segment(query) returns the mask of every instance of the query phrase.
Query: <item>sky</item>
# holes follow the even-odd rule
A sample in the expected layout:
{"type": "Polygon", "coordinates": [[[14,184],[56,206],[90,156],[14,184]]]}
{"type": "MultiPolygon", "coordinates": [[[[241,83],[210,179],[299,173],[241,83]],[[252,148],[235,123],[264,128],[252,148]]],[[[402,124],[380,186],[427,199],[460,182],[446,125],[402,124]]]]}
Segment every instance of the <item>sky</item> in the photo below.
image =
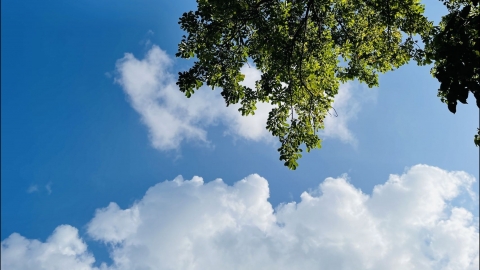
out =
{"type": "MultiPolygon", "coordinates": [[[[194,0],[163,1],[141,0],[21,1],[3,0],[1,13],[1,269],[360,269],[479,269],[479,149],[474,146],[473,137],[479,124],[479,111],[471,97],[468,105],[459,104],[455,115],[436,97],[439,84],[429,73],[430,67],[419,67],[412,63],[380,76],[380,86],[372,89],[355,82],[342,85],[334,105],[339,117],[328,116],[322,133],[322,148],[303,155],[296,171],[288,170],[278,158],[278,142],[264,128],[270,104],[260,104],[256,116],[241,117],[235,106],[225,107],[219,91],[202,88],[188,100],[175,85],[177,73],[188,68],[191,61],[174,58],[182,34],[177,21],[183,12],[196,9],[194,0]]],[[[436,22],[445,11],[437,1],[426,1],[426,15],[436,22]]],[[[244,66],[245,85],[252,85],[261,74],[253,67],[244,66]]]]}

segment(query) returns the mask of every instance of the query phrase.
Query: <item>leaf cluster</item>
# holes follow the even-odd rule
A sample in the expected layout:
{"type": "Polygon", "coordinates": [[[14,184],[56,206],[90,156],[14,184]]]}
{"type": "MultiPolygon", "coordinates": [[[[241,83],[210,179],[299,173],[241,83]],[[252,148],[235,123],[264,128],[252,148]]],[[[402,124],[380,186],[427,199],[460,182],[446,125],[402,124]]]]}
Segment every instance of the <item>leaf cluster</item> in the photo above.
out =
{"type": "Polygon", "coordinates": [[[426,44],[427,59],[435,62],[431,73],[440,81],[440,87],[438,95],[452,113],[456,112],[457,101],[466,104],[469,92],[473,93],[477,101],[477,106],[480,106],[480,38],[479,34],[480,18],[480,10],[478,5],[478,1],[444,1],[449,10],[449,14],[443,17],[439,26],[432,29],[431,37],[426,44]]]}
{"type": "MultiPolygon", "coordinates": [[[[458,102],[466,104],[469,93],[473,94],[476,100],[476,104],[480,109],[480,9],[478,0],[443,0],[444,4],[448,9],[450,13],[443,17],[439,26],[433,28],[427,39],[425,48],[427,61],[435,63],[431,71],[433,76],[439,80],[440,84],[438,95],[442,102],[446,103],[449,109],[452,113],[456,113],[456,107],[458,102]]],[[[474,139],[476,146],[480,145],[480,129],[474,139]]]]}
{"type": "Polygon", "coordinates": [[[378,85],[378,74],[398,68],[413,58],[420,62],[424,57],[424,52],[416,44],[415,36],[428,36],[434,25],[423,16],[424,6],[417,0],[197,0],[198,10],[184,13],[179,22],[180,26],[187,33],[180,42],[176,56],[183,58],[196,58],[191,69],[179,73],[177,85],[188,98],[204,84],[213,88],[219,87],[227,105],[239,103],[242,115],[254,114],[257,102],[268,102],[274,105],[268,116],[267,129],[280,140],[280,158],[291,170],[296,168],[302,151],[321,147],[321,141],[317,133],[323,126],[324,120],[330,109],[340,84],[352,80],[362,81],[370,87],[378,85]],[[250,60],[263,73],[254,90],[241,84],[245,77],[239,69],[250,60]]]}

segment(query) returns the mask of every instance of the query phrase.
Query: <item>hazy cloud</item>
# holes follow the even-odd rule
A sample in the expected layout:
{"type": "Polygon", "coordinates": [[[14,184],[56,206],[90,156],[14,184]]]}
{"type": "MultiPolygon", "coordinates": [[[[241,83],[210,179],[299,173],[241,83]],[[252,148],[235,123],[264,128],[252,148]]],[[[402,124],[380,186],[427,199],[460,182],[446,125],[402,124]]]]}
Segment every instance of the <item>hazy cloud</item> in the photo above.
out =
{"type": "Polygon", "coordinates": [[[38,186],[36,185],[32,185],[34,184],[30,185],[28,189],[27,188],[27,193],[31,193],[38,192],[38,186]]]}
{"type": "Polygon", "coordinates": [[[319,132],[320,136],[323,138],[332,138],[339,139],[343,142],[357,147],[358,141],[353,132],[348,128],[348,123],[357,118],[357,116],[361,109],[362,104],[369,102],[375,102],[377,93],[376,89],[368,89],[355,83],[348,83],[341,86],[338,93],[335,97],[334,103],[332,105],[333,107],[325,119],[325,129],[319,132]]]}
{"type": "Polygon", "coordinates": [[[46,189],[48,194],[50,195],[52,192],[52,187],[51,189],[52,183],[53,182],[49,182],[45,185],[45,189],[46,189]]]}

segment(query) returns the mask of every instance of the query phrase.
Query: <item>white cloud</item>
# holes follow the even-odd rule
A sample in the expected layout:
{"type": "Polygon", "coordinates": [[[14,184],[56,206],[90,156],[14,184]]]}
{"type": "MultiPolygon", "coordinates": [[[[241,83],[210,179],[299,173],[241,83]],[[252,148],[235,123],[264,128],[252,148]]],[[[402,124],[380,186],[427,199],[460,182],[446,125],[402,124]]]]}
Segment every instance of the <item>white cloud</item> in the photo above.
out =
{"type": "Polygon", "coordinates": [[[6,239],[1,242],[1,270],[54,270],[59,269],[86,270],[97,269],[91,266],[95,261],[93,256],[87,252],[87,245],[78,237],[78,230],[68,225],[62,225],[57,227],[51,236],[43,243],[37,240],[29,240],[16,233],[12,234],[6,239]]]}
{"type": "MultiPolygon", "coordinates": [[[[254,140],[260,140],[269,136],[265,128],[266,118],[264,123],[258,120],[263,120],[262,116],[252,116],[243,118],[235,106],[226,107],[223,99],[217,91],[214,92],[204,86],[188,100],[175,84],[174,76],[169,72],[172,62],[168,55],[157,46],[153,46],[143,60],[138,60],[131,54],[125,54],[124,58],[117,61],[117,69],[118,75],[116,79],[128,96],[134,109],[140,114],[144,123],[149,129],[152,145],[156,148],[162,150],[178,149],[182,140],[194,140],[208,143],[206,127],[221,122],[228,127],[228,130],[232,135],[254,140]]],[[[248,77],[245,83],[250,83],[248,77]]],[[[252,71],[253,76],[257,71],[252,71]]]]}
{"type": "MultiPolygon", "coordinates": [[[[266,124],[269,112],[273,106],[268,103],[258,103],[255,115],[243,116],[238,112],[239,104],[226,107],[225,103],[218,90],[214,91],[204,86],[188,99],[178,90],[174,76],[171,72],[172,60],[168,55],[157,46],[153,46],[141,61],[128,52],[122,59],[117,61],[116,67],[117,75],[115,81],[120,84],[127,95],[133,108],[140,114],[143,122],[149,128],[149,134],[153,147],[162,150],[179,149],[182,141],[189,140],[208,143],[206,127],[222,123],[226,128],[226,133],[235,137],[250,140],[271,142],[276,141],[266,129],[266,124]]],[[[358,113],[360,106],[359,98],[354,98],[348,85],[343,85],[340,90],[334,105],[339,115],[338,117],[328,117],[325,121],[325,130],[320,133],[323,137],[338,138],[345,142],[355,144],[356,140],[347,127],[347,123],[358,113]]],[[[253,66],[246,65],[240,70],[246,75],[245,81],[241,84],[254,88],[256,80],[260,79],[262,73],[253,66]]]]}
{"type": "MultiPolygon", "coordinates": [[[[229,132],[240,137],[256,141],[263,140],[268,142],[272,142],[273,138],[270,133],[266,129],[266,125],[269,113],[274,106],[269,103],[259,102],[256,106],[257,108],[254,115],[242,116],[238,111],[241,105],[237,104],[231,105],[232,109],[228,110],[227,115],[229,132]]],[[[261,79],[261,72],[253,66],[245,65],[241,69],[241,73],[245,75],[245,80],[240,84],[255,89],[255,82],[261,79]]]]}
{"type": "MultiPolygon", "coordinates": [[[[175,180],[157,184],[148,190],[143,198],[127,209],[123,210],[113,203],[98,211],[87,226],[88,234],[95,239],[109,244],[113,263],[108,269],[350,269],[479,269],[479,242],[478,218],[474,219],[472,213],[465,209],[451,206],[450,202],[471,186],[475,179],[464,172],[448,172],[438,168],[424,165],[416,165],[401,175],[391,175],[385,184],[376,186],[371,195],[364,194],[349,183],[347,177],[328,178],[313,191],[302,193],[300,202],[283,203],[274,210],[268,200],[269,194],[268,181],[254,173],[230,187],[219,179],[206,183],[199,176],[187,181],[178,176],[175,180]]],[[[75,229],[68,226],[60,226],[46,243],[25,239],[15,233],[2,242],[2,269],[31,269],[26,267],[42,261],[43,269],[78,269],[77,265],[86,266],[82,269],[90,269],[94,259],[86,252],[85,246],[78,237],[75,229]],[[73,267],[64,267],[68,261],[73,267]],[[62,230],[67,237],[60,237],[62,230]],[[48,247],[53,252],[47,253],[48,247]]]]}
{"type": "Polygon", "coordinates": [[[94,219],[89,223],[88,230],[89,235],[94,239],[116,244],[137,231],[140,221],[138,207],[134,207],[125,210],[121,210],[118,205],[112,202],[108,207],[101,209],[97,209],[94,219]]]}

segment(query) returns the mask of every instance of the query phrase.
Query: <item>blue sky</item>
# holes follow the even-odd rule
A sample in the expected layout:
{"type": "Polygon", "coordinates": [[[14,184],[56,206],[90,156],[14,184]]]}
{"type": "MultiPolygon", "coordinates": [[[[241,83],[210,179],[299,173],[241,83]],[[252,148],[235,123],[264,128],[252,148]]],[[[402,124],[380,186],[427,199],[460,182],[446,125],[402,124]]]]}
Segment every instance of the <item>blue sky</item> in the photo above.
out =
{"type": "MultiPolygon", "coordinates": [[[[67,224],[64,234],[74,227],[96,261],[93,265],[99,267],[102,261],[111,266],[115,257],[110,252],[129,241],[126,236],[117,242],[101,233],[109,230],[101,213],[118,213],[112,202],[132,215],[137,204],[148,205],[144,199],[145,192],[156,184],[182,175],[186,180],[198,175],[204,179],[205,194],[210,194],[207,182],[220,178],[229,186],[252,174],[247,182],[263,188],[264,180],[268,181],[268,201],[279,214],[275,217],[280,221],[282,210],[275,207],[294,201],[307,204],[309,199],[301,193],[306,192],[315,196],[328,193],[328,176],[337,179],[336,184],[358,189],[374,198],[373,190],[376,185],[385,185],[391,174],[404,176],[406,183],[415,183],[417,169],[433,186],[457,183],[453,188],[438,193],[445,205],[441,212],[453,218],[452,209],[463,209],[474,216],[471,226],[478,245],[478,209],[479,149],[474,146],[473,137],[479,124],[479,112],[472,98],[467,106],[460,104],[454,116],[436,96],[439,83],[429,74],[430,67],[418,67],[413,63],[380,77],[380,88],[373,89],[354,83],[341,87],[342,98],[338,100],[339,117],[330,119],[330,127],[326,129],[322,149],[304,155],[297,170],[291,172],[279,161],[276,143],[259,130],[256,134],[250,127],[258,127],[260,117],[249,122],[246,129],[232,111],[217,111],[212,109],[220,96],[219,91],[199,93],[198,109],[172,94],[157,106],[175,115],[177,108],[184,106],[188,112],[177,120],[205,132],[202,138],[180,131],[174,137],[187,138],[170,147],[155,143],[156,135],[152,133],[157,122],[149,123],[142,114],[149,112],[142,98],[136,100],[131,91],[143,91],[141,77],[135,75],[135,63],[145,64],[150,73],[159,68],[164,79],[188,67],[189,62],[173,58],[182,33],[177,23],[182,13],[195,8],[195,1],[129,1],[123,0],[85,1],[2,1],[1,138],[1,224],[2,258],[11,233],[17,233],[26,239],[36,239],[45,243],[59,225],[67,224]],[[437,169],[445,172],[463,171],[471,176],[450,175],[453,180],[435,182],[437,169]],[[171,59],[170,65],[163,60],[147,62],[151,54],[171,59]],[[414,167],[418,164],[425,164],[431,167],[414,167]],[[325,182],[324,190],[318,186],[325,182]]],[[[171,203],[158,208],[155,216],[176,210],[176,203],[189,202],[188,194],[161,186],[158,197],[172,194],[171,203]]],[[[436,21],[444,11],[440,3],[429,2],[426,7],[428,15],[436,21]]],[[[152,85],[152,91],[163,91],[172,84],[166,79],[163,83],[152,85]]],[[[413,213],[425,205],[405,206],[413,213]]],[[[151,233],[168,233],[168,226],[151,233]]],[[[478,268],[478,246],[473,252],[478,268]]],[[[160,114],[158,123],[169,122],[160,114]]],[[[268,204],[264,195],[257,195],[264,200],[262,207],[268,204]]],[[[170,220],[183,220],[180,216],[172,216],[170,220]]],[[[283,218],[289,221],[286,208],[283,218]]],[[[398,204],[411,197],[402,197],[398,204]]]]}

